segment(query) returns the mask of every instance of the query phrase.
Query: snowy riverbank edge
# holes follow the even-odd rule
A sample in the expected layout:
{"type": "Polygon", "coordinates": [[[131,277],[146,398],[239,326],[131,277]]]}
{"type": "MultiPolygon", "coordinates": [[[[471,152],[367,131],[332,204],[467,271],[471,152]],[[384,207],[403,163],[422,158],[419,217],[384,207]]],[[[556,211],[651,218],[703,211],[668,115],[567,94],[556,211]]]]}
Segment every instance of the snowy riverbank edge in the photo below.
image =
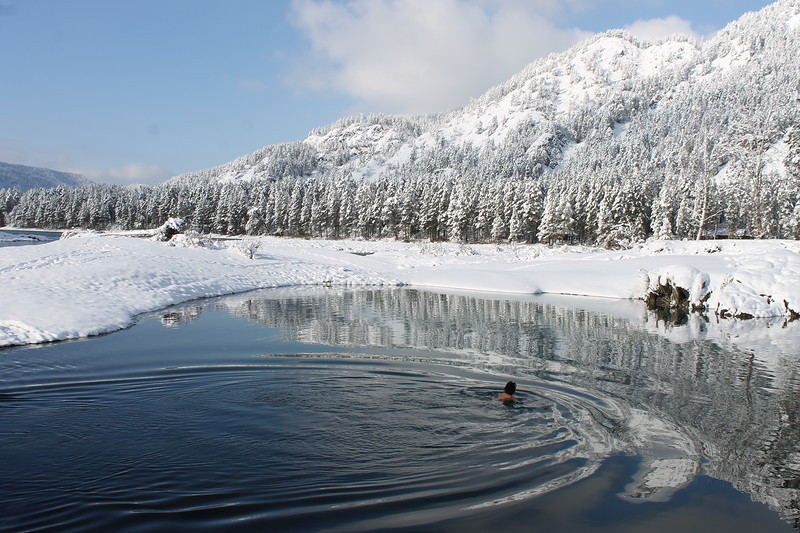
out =
{"type": "Polygon", "coordinates": [[[260,245],[251,260],[236,240],[219,241],[206,248],[185,246],[187,239],[178,239],[175,244],[112,234],[87,233],[53,243],[5,248],[0,253],[0,347],[78,338],[114,331],[131,325],[138,315],[195,299],[264,288],[308,285],[345,286],[408,286],[500,293],[529,294],[547,293],[640,300],[652,286],[668,281],[687,290],[691,302],[702,302],[711,314],[735,316],[772,317],[787,316],[800,309],[800,241],[652,241],[622,252],[576,247],[551,248],[537,245],[513,245],[300,240],[267,237],[256,239],[260,245]]]}

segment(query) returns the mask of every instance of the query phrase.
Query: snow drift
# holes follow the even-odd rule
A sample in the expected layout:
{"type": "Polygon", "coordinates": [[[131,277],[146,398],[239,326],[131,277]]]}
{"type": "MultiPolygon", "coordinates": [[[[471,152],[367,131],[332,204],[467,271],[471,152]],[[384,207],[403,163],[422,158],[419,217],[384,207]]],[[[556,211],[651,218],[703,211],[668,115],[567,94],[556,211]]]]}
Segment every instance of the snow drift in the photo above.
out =
{"type": "Polygon", "coordinates": [[[190,300],[263,288],[304,285],[367,286],[410,286],[524,294],[565,294],[624,299],[642,299],[655,282],[667,280],[685,290],[690,302],[702,302],[708,312],[721,316],[792,317],[800,308],[800,243],[793,241],[728,241],[710,246],[702,242],[653,241],[624,252],[588,248],[475,244],[332,241],[261,238],[250,257],[242,253],[240,240],[228,240],[205,246],[170,246],[168,242],[99,233],[88,233],[46,244],[5,248],[0,258],[0,346],[4,346],[72,339],[121,329],[133,323],[138,315],[190,300]]]}

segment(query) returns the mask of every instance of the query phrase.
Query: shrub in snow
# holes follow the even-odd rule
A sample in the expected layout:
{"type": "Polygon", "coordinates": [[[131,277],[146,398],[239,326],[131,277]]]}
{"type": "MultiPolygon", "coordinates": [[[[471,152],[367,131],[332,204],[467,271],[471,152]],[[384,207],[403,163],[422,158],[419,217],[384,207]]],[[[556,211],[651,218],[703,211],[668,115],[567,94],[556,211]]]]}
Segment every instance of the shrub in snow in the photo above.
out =
{"type": "Polygon", "coordinates": [[[170,246],[189,248],[208,248],[210,244],[195,231],[187,231],[186,233],[176,234],[166,243],[170,246]]]}
{"type": "Polygon", "coordinates": [[[163,242],[170,241],[174,236],[182,233],[184,228],[184,219],[180,218],[169,218],[163,225],[157,228],[153,236],[153,240],[161,241],[163,242]]]}
{"type": "Polygon", "coordinates": [[[477,255],[475,251],[472,247],[468,246],[463,243],[460,243],[456,255],[459,256],[472,256],[477,255]]]}
{"type": "Polygon", "coordinates": [[[94,235],[100,233],[93,230],[67,230],[62,233],[60,237],[61,240],[90,235],[94,235]]]}
{"type": "Polygon", "coordinates": [[[432,243],[434,242],[427,243],[423,242],[419,247],[419,253],[422,255],[426,255],[439,256],[444,255],[443,247],[441,243],[432,243]]]}
{"type": "Polygon", "coordinates": [[[254,259],[254,257],[261,245],[261,241],[257,239],[243,239],[232,246],[234,249],[246,257],[250,259],[254,259]]]}

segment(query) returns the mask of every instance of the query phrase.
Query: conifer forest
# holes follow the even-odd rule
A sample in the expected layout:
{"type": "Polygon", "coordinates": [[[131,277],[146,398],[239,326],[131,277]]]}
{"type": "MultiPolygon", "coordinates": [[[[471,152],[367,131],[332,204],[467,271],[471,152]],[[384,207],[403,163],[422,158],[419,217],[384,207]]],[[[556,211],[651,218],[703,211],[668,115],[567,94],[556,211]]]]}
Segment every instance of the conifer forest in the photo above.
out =
{"type": "Polygon", "coordinates": [[[799,238],[800,232],[800,24],[792,14],[798,0],[782,0],[757,13],[749,13],[703,43],[678,35],[657,43],[641,41],[621,30],[600,34],[568,50],[531,63],[522,72],[459,109],[437,115],[415,116],[359,115],[311,132],[306,140],[269,146],[219,167],[178,176],[160,185],[127,187],[95,184],[30,190],[0,189],[0,225],[30,228],[146,229],[159,226],[169,217],[185,218],[197,232],[325,238],[391,239],[469,242],[575,243],[620,248],[650,238],[799,238]]]}

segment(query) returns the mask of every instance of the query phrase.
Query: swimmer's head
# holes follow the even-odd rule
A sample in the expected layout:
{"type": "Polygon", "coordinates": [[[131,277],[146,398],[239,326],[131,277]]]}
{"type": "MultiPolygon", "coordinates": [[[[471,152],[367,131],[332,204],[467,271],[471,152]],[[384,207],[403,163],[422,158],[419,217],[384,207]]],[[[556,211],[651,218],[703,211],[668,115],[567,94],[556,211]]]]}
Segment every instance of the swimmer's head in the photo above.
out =
{"type": "Polygon", "coordinates": [[[505,385],[504,389],[504,393],[505,393],[509,395],[513,395],[515,393],[516,389],[516,383],[512,381],[510,381],[505,385]]]}

